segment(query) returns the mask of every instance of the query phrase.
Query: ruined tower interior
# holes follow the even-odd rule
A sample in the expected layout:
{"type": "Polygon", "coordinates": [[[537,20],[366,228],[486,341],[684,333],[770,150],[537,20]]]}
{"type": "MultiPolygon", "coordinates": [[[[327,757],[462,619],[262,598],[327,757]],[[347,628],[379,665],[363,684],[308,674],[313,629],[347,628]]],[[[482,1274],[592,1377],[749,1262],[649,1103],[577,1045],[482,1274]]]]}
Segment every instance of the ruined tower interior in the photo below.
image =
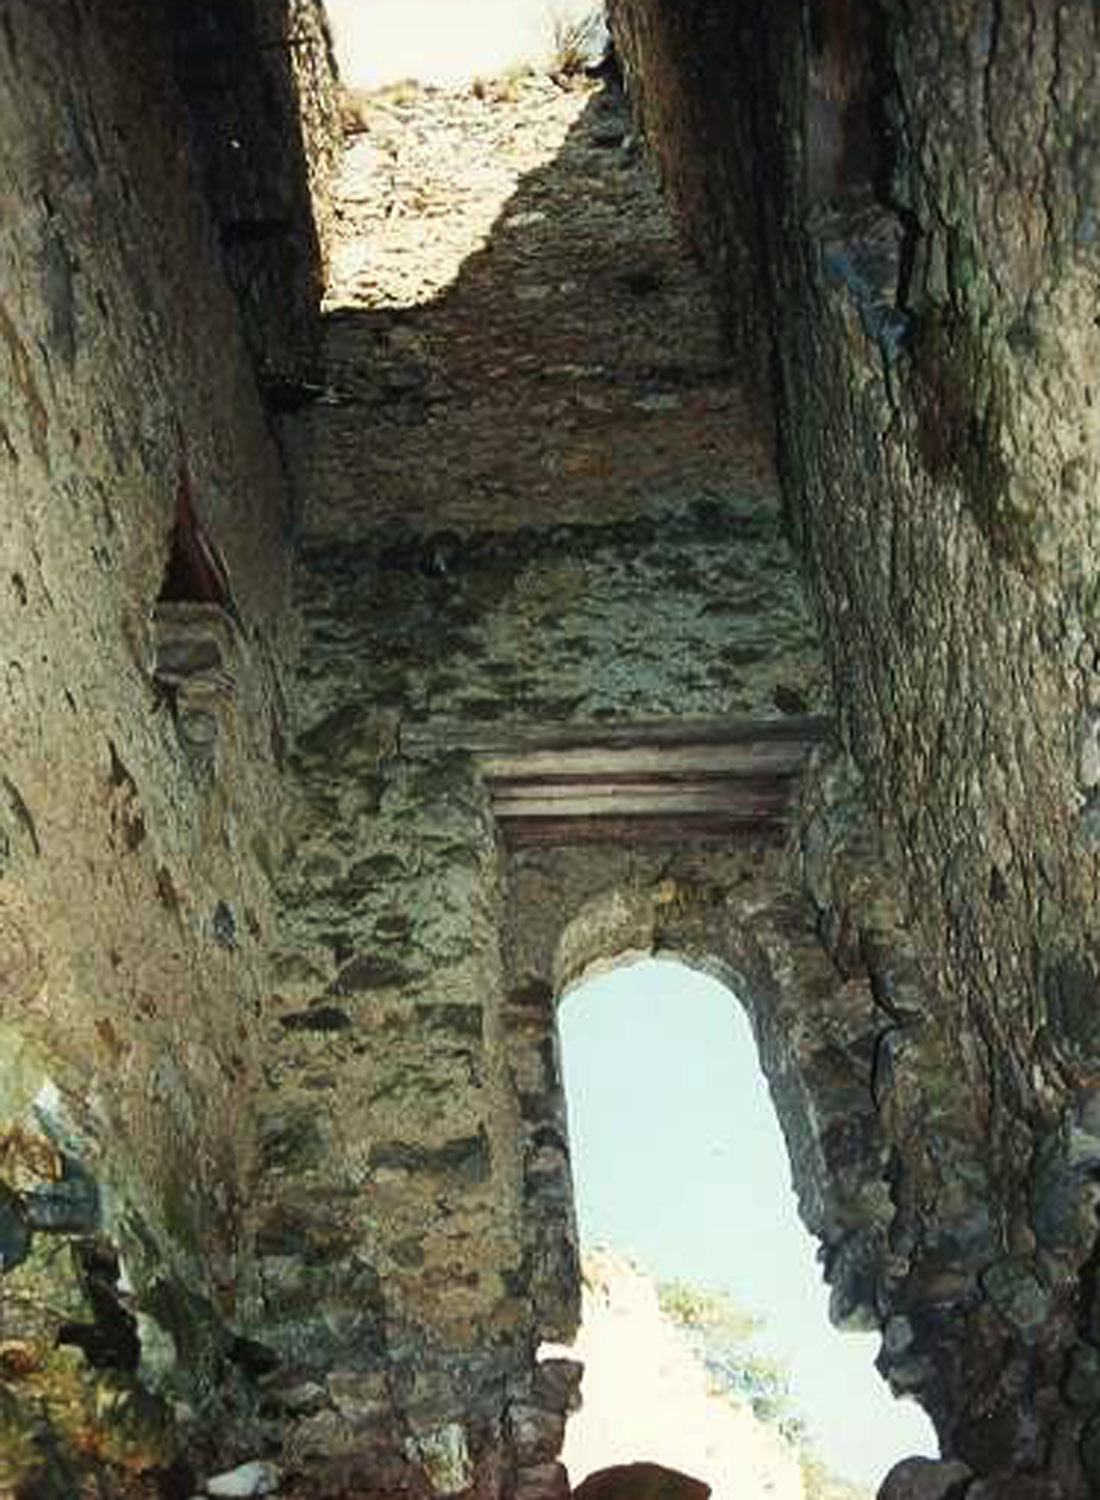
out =
{"type": "Polygon", "coordinates": [[[0,1495],[26,1500],[198,1494],[203,1475],[262,1458],[285,1495],[565,1500],[558,1450],[581,1372],[537,1350],[575,1331],[580,1281],[554,1007],[578,976],[630,953],[665,953],[724,978],[748,1010],[838,1324],[879,1332],[881,1375],[931,1414],[942,1446],[920,1496],[1054,1500],[1100,1493],[1100,1324],[1096,1206],[1100,1164],[1100,494],[1100,20],[1091,1],[609,0],[609,22],[627,93],[591,91],[559,153],[523,176],[498,219],[415,316],[324,298],[347,219],[338,81],[321,0],[0,0],[0,1495]]]}

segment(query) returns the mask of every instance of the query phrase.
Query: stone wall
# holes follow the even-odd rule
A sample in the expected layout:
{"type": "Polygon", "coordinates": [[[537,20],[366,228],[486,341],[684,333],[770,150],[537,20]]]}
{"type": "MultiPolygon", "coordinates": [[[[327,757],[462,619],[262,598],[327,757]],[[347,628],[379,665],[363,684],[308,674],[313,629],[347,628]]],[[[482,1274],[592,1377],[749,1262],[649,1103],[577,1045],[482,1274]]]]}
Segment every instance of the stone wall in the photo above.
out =
{"type": "Polygon", "coordinates": [[[822,1241],[837,1321],[883,1330],[883,1373],[926,1403],[981,1496],[1072,1497],[1099,1481],[1100,1355],[1095,1301],[1097,742],[1095,329],[1096,47],[1089,7],[770,5],[747,27],[715,0],[616,0],[612,18],[641,119],[751,384],[774,386],[783,507],[770,487],[690,268],[679,260],[613,109],[580,122],[557,163],[532,172],[457,279],[422,312],[350,308],[318,339],[335,87],[323,15],[312,0],[46,6],[19,0],[0,16],[0,475],[0,1275],[0,1486],[68,1497],[89,1472],[151,1471],[189,1493],[192,1465],[274,1450],[299,1494],[340,1493],[365,1471],[380,1492],[560,1496],[555,1454],[578,1370],[535,1361],[538,1339],[573,1329],[578,1291],[567,1141],[553,1023],[555,998],[594,963],[657,950],[720,972],[750,1010],[808,1223],[822,1241]],[[501,837],[476,746],[523,731],[738,717],[767,722],[826,706],[820,646],[783,529],[803,560],[833,681],[841,738],[808,777],[796,835],[516,851],[501,837]]]}
{"type": "MultiPolygon", "coordinates": [[[[297,695],[292,861],[282,882],[284,950],[278,962],[262,1130],[271,1152],[260,1241],[268,1342],[286,1364],[289,1401],[306,1378],[329,1394],[322,1410],[295,1415],[290,1449],[302,1465],[330,1485],[368,1453],[403,1485],[413,1483],[393,1455],[424,1465],[436,1489],[461,1489],[502,1461],[536,1469],[554,1458],[541,1431],[529,1447],[513,1439],[508,1411],[547,1408],[559,1425],[571,1387],[533,1369],[538,1339],[572,1335],[578,1290],[559,1085],[552,1063],[554,983],[547,965],[518,960],[507,945],[533,942],[564,891],[518,912],[510,893],[515,872],[495,827],[475,745],[525,726],[625,723],[642,712],[776,716],[775,683],[812,695],[818,657],[768,498],[730,495],[636,522],[431,535],[386,522],[356,541],[314,536],[302,550],[299,594],[306,635],[297,695]]],[[[589,849],[577,868],[604,869],[605,856],[589,849]]]]}
{"type": "MultiPolygon", "coordinates": [[[[1097,848],[1094,832],[1097,526],[1095,153],[1096,23],[1090,7],[777,5],[723,47],[709,47],[718,6],[617,0],[612,21],[650,138],[727,303],[738,297],[739,255],[756,256],[749,289],[764,285],[786,511],[810,583],[829,656],[844,739],[889,852],[889,879],[920,1002],[898,1002],[900,1041],[939,1029],[940,1040],[920,1063],[906,1049],[902,1088],[884,1107],[894,1154],[890,1174],[897,1209],[888,1249],[910,1268],[879,1310],[888,1321],[885,1363],[935,1411],[945,1446],[985,1474],[1031,1475],[1035,1493],[1079,1494],[1095,1476],[1094,1395],[1072,1372],[1093,1366],[1089,1127],[1095,1074],[1097,848]],[[697,120],[731,117],[725,148],[697,120]],[[756,168],[751,192],[738,189],[746,152],[756,168]],[[725,225],[742,224],[725,255],[725,225]],[[724,201],[717,213],[698,181],[724,201]]],[[[840,901],[859,931],[863,891],[840,901]]]]}
{"type": "Polygon", "coordinates": [[[248,341],[269,407],[277,411],[297,408],[317,370],[318,309],[324,288],[325,248],[330,228],[330,187],[339,144],[336,72],[327,20],[320,0],[238,0],[229,6],[216,0],[180,0],[164,6],[173,50],[173,69],[184,102],[188,137],[248,341]]]}
{"type": "MultiPolygon", "coordinates": [[[[245,1103],[254,1085],[273,916],[269,875],[278,860],[284,689],[295,648],[288,612],[288,492],[246,338],[251,313],[227,281],[220,218],[186,68],[202,29],[192,7],[15,4],[0,19],[0,606],[0,1326],[0,1491],[35,1472],[50,1494],[75,1494],[87,1464],[168,1465],[174,1449],[164,1414],[135,1383],[136,1374],[204,1419],[232,1412],[248,1311],[254,1125],[245,1103]],[[115,1400],[99,1454],[79,1436],[115,1400]]],[[[267,341],[287,347],[307,332],[317,281],[316,255],[286,123],[274,118],[270,171],[282,173],[295,219],[298,332],[272,321],[267,341]]],[[[280,45],[282,12],[267,6],[265,44],[280,45]]]]}
{"type": "MultiPolygon", "coordinates": [[[[751,463],[760,450],[725,424],[744,409],[740,384],[720,356],[705,288],[680,256],[642,162],[626,149],[622,102],[573,103],[575,124],[552,162],[542,134],[566,108],[553,85],[531,83],[528,105],[501,106],[499,159],[482,157],[495,106],[458,93],[375,107],[378,137],[350,151],[341,233],[344,268],[326,319],[324,396],[288,427],[303,509],[296,584],[303,648],[293,694],[292,796],[260,1125],[265,1173],[259,1189],[263,1341],[281,1360],[266,1389],[284,1420],[285,1455],[305,1493],[335,1493],[366,1467],[387,1490],[561,1495],[565,1476],[555,1461],[578,1370],[535,1361],[541,1338],[570,1336],[577,1314],[575,1245],[552,1036],[555,977],[513,953],[551,913],[514,905],[515,871],[484,772],[486,746],[550,730],[575,734],[651,720],[780,721],[821,708],[821,661],[767,470],[751,463]],[[514,154],[532,165],[492,217],[478,196],[514,154]],[[401,166],[373,185],[361,166],[370,146],[401,166]],[[415,212],[442,225],[437,249],[415,212]],[[450,201],[437,194],[449,171],[460,177],[450,201]]],[[[593,870],[606,868],[608,851],[590,849],[593,870]]]]}

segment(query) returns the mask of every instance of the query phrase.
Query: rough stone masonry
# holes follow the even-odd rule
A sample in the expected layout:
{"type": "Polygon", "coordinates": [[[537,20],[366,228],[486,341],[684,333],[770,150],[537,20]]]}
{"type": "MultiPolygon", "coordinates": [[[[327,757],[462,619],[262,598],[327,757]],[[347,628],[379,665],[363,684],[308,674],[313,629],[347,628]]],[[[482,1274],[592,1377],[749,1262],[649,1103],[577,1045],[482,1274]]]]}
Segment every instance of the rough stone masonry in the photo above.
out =
{"type": "Polygon", "coordinates": [[[595,965],[658,950],[720,974],[748,1009],[840,1324],[880,1330],[882,1374],[933,1414],[945,1463],[920,1472],[928,1493],[1066,1500],[1100,1488],[1100,1314],[1094,1287],[1100,1121],[1096,906],[1100,764],[1097,603],[1097,20],[1089,3],[613,1],[610,17],[630,96],[536,79],[372,101],[342,155],[328,29],[316,0],[7,1],[0,23],[0,1496],[193,1495],[220,1470],[284,1495],[564,1497],[558,1451],[581,1371],[536,1351],[576,1327],[579,1281],[554,1009],[563,989],[595,965]]]}

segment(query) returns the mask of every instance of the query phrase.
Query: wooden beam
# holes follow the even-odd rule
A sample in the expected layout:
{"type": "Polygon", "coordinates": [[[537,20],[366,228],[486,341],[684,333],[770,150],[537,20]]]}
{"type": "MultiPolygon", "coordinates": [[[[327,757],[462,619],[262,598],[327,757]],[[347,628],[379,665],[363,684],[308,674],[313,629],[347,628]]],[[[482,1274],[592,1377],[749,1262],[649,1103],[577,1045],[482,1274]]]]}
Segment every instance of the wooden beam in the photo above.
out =
{"type": "Polygon", "coordinates": [[[771,719],[680,719],[560,725],[478,725],[437,722],[401,728],[401,749],[408,756],[457,750],[472,755],[484,778],[503,839],[511,847],[606,843],[663,843],[702,840],[729,842],[748,835],[780,839],[797,782],[812,748],[827,736],[831,721],[817,715],[771,719]]]}
{"type": "Polygon", "coordinates": [[[583,772],[569,770],[558,773],[551,769],[527,775],[520,766],[506,776],[486,775],[486,782],[495,791],[507,792],[513,789],[547,786],[577,787],[611,785],[625,785],[685,787],[725,784],[748,787],[754,784],[769,785],[798,774],[804,766],[804,760],[776,771],[771,766],[744,771],[667,769],[657,759],[653,769],[634,770],[619,768],[619,761],[609,760],[606,766],[583,772]]]}
{"type": "Polygon", "coordinates": [[[750,796],[755,792],[767,792],[777,787],[785,787],[793,778],[798,768],[783,774],[730,775],[656,771],[648,775],[615,771],[554,775],[486,777],[487,784],[493,797],[500,800],[530,797],[536,798],[559,792],[564,797],[583,796],[590,792],[621,790],[626,794],[670,795],[726,789],[731,797],[750,796]]]}
{"type": "Polygon", "coordinates": [[[789,799],[789,787],[783,786],[732,796],[726,787],[718,786],[686,792],[671,792],[666,789],[624,788],[588,789],[570,794],[554,789],[544,789],[541,793],[493,798],[493,810],[498,818],[579,817],[648,815],[677,816],[684,814],[709,813],[757,817],[779,814],[784,810],[789,799]]]}
{"type": "Polygon", "coordinates": [[[809,749],[804,742],[789,741],[728,744],[631,745],[556,749],[536,749],[508,754],[490,753],[478,757],[482,770],[489,780],[567,776],[596,776],[609,773],[641,775],[659,773],[664,775],[697,773],[731,776],[755,776],[762,772],[793,773],[802,767],[809,749]]]}
{"type": "Polygon", "coordinates": [[[507,847],[564,847],[602,843],[621,845],[695,842],[702,841],[730,844],[749,836],[777,843],[785,837],[784,825],[773,817],[759,819],[701,815],[680,815],[672,817],[575,818],[559,819],[550,818],[510,819],[501,822],[501,835],[507,847]]]}

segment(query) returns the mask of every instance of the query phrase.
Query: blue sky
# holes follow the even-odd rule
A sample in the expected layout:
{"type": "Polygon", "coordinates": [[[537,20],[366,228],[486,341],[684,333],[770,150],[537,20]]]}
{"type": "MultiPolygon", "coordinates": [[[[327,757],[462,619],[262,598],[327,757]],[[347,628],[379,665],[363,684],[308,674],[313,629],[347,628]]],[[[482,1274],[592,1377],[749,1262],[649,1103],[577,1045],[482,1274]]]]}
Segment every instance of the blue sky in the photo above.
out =
{"type": "Polygon", "coordinates": [[[873,1367],[878,1337],[837,1332],[827,1321],[828,1294],[815,1259],[816,1245],[798,1220],[786,1149],[758,1062],[754,1039],[741,1005],[718,982],[674,964],[647,960],[593,980],[568,994],[559,1011],[581,1239],[590,1244],[602,1240],[634,1256],[652,1274],[721,1289],[766,1321],[757,1346],[781,1357],[791,1370],[793,1405],[808,1419],[818,1451],[841,1476],[877,1485],[894,1462],[908,1454],[938,1452],[930,1423],[913,1403],[895,1401],[873,1367]]]}

